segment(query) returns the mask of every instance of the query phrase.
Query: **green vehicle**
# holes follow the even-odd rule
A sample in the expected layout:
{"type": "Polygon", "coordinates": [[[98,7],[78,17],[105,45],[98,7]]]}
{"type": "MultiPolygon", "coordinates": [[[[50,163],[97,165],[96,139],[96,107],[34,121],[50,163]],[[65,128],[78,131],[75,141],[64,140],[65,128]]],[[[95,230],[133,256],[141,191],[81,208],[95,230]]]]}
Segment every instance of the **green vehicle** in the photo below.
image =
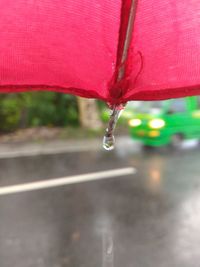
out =
{"type": "Polygon", "coordinates": [[[136,108],[133,117],[129,122],[129,127],[132,138],[140,140],[145,146],[161,146],[171,144],[178,146],[183,139],[200,139],[200,98],[196,96],[162,101],[140,102],[140,106],[136,108]]]}

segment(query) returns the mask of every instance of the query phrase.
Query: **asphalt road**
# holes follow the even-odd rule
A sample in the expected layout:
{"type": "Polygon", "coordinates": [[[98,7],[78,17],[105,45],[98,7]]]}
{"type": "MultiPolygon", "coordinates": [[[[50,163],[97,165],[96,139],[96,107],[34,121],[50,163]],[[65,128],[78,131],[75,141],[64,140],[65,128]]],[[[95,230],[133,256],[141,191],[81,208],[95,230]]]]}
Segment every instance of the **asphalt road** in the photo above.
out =
{"type": "Polygon", "coordinates": [[[124,145],[112,152],[106,152],[99,150],[63,153],[58,154],[0,159],[0,267],[123,267],[199,267],[200,257],[200,148],[184,149],[177,151],[166,149],[147,151],[132,148],[130,143],[128,147],[124,145]],[[39,187],[32,191],[16,192],[9,191],[13,185],[26,185],[30,183],[36,183],[41,181],[45,182],[46,188],[41,189],[39,182],[39,187]],[[48,187],[49,181],[64,177],[65,181],[63,185],[56,184],[52,187],[48,187]],[[116,176],[111,173],[117,169],[122,170],[122,174],[116,176]],[[2,188],[8,188],[7,193],[1,195],[2,188]],[[87,180],[88,174],[93,173],[91,182],[87,180]],[[85,174],[75,181],[73,176],[85,174]],[[133,170],[132,172],[123,174],[124,170],[133,170]],[[109,171],[105,176],[101,171],[109,171]],[[71,179],[72,183],[66,183],[67,179],[71,179]]]}

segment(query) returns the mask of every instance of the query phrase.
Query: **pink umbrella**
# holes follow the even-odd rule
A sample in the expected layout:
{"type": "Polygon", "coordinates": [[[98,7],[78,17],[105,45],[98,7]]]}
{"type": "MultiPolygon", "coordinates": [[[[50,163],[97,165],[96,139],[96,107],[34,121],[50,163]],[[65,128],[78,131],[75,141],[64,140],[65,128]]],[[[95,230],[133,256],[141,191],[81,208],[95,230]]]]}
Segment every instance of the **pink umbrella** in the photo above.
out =
{"type": "Polygon", "coordinates": [[[0,0],[0,92],[18,92],[28,90],[51,90],[104,100],[113,108],[113,116],[107,133],[107,137],[111,136],[110,132],[113,128],[121,106],[130,100],[156,100],[200,94],[200,0],[194,0],[103,0],[0,0]]]}

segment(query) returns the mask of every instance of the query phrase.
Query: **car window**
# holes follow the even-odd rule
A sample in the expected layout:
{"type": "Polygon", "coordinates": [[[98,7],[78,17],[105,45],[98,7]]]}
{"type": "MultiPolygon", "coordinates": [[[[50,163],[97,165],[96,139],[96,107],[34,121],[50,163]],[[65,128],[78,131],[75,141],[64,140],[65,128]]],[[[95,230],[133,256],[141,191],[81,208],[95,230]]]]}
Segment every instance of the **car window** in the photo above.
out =
{"type": "Polygon", "coordinates": [[[163,106],[164,101],[136,101],[132,103],[131,106],[130,105],[129,103],[129,107],[133,107],[134,107],[134,109],[138,112],[142,112],[149,113],[153,111],[151,110],[160,110],[164,107],[163,106]]]}
{"type": "Polygon", "coordinates": [[[176,99],[172,100],[169,106],[169,113],[175,113],[186,112],[186,100],[184,99],[176,99]]]}
{"type": "Polygon", "coordinates": [[[197,96],[197,108],[200,109],[200,96],[197,96]]]}

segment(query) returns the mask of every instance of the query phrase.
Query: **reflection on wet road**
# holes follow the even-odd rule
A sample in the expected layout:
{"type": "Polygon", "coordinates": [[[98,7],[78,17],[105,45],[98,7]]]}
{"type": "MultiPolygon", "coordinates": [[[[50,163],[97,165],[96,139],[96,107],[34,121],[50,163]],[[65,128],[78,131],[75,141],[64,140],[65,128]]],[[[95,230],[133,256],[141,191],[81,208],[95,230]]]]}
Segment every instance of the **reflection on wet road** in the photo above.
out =
{"type": "Polygon", "coordinates": [[[33,182],[81,174],[126,168],[137,168],[137,173],[105,179],[67,185],[26,192],[0,196],[0,267],[7,267],[13,266],[20,267],[97,267],[153,267],[157,266],[162,267],[199,267],[200,257],[200,174],[200,149],[196,148],[177,151],[166,149],[147,151],[134,150],[130,149],[117,149],[112,152],[97,151],[69,153],[64,153],[56,155],[4,159],[0,159],[0,187],[33,182]]]}

